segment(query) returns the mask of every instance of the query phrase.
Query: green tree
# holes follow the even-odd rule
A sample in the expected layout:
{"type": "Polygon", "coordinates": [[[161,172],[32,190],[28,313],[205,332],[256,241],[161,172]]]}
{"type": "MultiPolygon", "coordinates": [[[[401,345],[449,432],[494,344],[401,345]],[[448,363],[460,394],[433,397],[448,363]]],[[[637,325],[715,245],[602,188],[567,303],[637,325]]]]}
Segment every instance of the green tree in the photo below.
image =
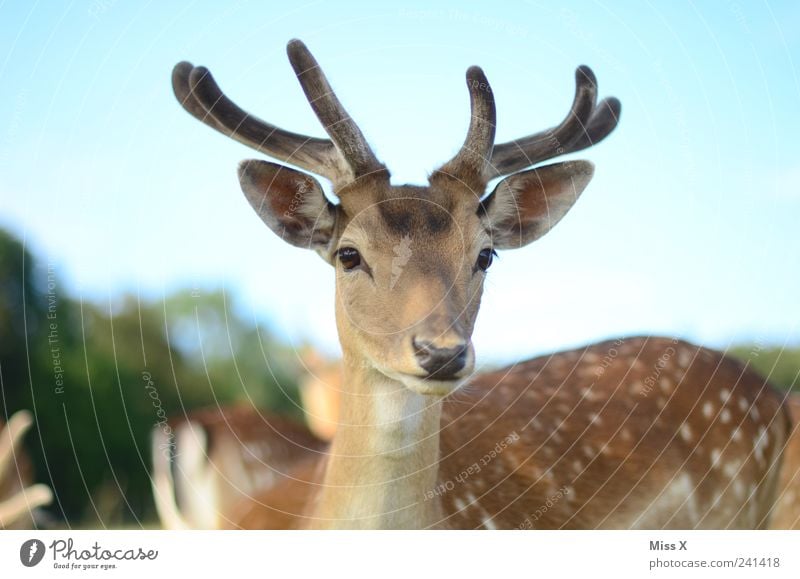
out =
{"type": "Polygon", "coordinates": [[[57,499],[51,513],[73,524],[92,527],[137,523],[154,515],[149,476],[151,430],[167,415],[180,415],[200,406],[246,402],[281,412],[297,414],[297,363],[291,349],[274,339],[263,323],[243,318],[223,292],[198,293],[180,290],[162,300],[140,301],[130,295],[104,305],[75,301],[64,293],[53,266],[39,267],[29,252],[11,236],[0,231],[0,375],[2,410],[4,417],[23,407],[34,411],[38,429],[27,441],[40,479],[53,488],[57,499]]]}
{"type": "Polygon", "coordinates": [[[752,345],[743,345],[733,348],[730,353],[748,363],[753,368],[769,379],[773,385],[786,390],[800,390],[800,348],[796,347],[783,348],[770,346],[766,347],[760,344],[752,345]]]}

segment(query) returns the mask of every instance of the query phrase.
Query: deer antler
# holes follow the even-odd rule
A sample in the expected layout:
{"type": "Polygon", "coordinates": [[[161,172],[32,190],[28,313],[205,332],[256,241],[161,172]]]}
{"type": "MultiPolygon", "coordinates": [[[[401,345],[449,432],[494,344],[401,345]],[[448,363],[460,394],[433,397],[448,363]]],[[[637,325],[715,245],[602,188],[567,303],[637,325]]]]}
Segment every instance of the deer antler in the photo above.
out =
{"type": "Polygon", "coordinates": [[[8,470],[20,446],[23,437],[32,424],[33,420],[30,412],[26,410],[21,410],[11,416],[4,428],[0,429],[0,476],[8,470]]]}
{"type": "MultiPolygon", "coordinates": [[[[23,486],[17,493],[0,501],[0,528],[6,528],[22,516],[36,508],[51,503],[53,496],[50,488],[42,484],[35,484],[27,488],[23,486]]],[[[11,470],[16,470],[16,457],[21,450],[21,441],[33,422],[30,412],[24,410],[18,412],[11,416],[8,422],[0,432],[0,479],[11,470]],[[14,469],[9,468],[13,459],[14,469]]],[[[20,484],[25,484],[20,480],[20,484]]]]}
{"type": "Polygon", "coordinates": [[[300,40],[291,40],[287,47],[289,59],[304,92],[330,139],[321,139],[283,130],[248,113],[239,107],[224,94],[206,67],[196,67],[185,61],[175,66],[172,78],[174,93],[185,110],[209,126],[230,137],[265,154],[332,180],[335,191],[362,176],[385,170],[368,145],[364,136],[339,101],[314,57],[300,40]]]}
{"type": "Polygon", "coordinates": [[[576,71],[576,91],[570,112],[560,124],[552,128],[520,139],[497,145],[493,149],[490,163],[486,165],[487,180],[519,171],[542,161],[589,147],[605,138],[616,127],[621,111],[621,103],[617,98],[609,97],[596,105],[597,89],[597,82],[594,74],[588,66],[580,66],[576,71]]]}
{"type": "Polygon", "coordinates": [[[474,66],[468,69],[466,76],[470,97],[471,118],[467,136],[460,150],[455,157],[443,165],[437,172],[455,176],[465,181],[468,185],[477,187],[479,196],[483,194],[483,188],[486,182],[484,178],[487,162],[492,156],[496,124],[496,112],[494,98],[488,81],[481,68],[474,66]]]}

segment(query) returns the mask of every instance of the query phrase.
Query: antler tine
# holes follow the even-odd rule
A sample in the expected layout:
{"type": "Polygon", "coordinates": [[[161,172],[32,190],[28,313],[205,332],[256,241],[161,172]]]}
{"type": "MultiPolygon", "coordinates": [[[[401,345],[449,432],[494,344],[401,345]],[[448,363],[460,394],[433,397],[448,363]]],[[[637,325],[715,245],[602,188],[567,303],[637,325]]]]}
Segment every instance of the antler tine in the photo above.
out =
{"type": "Polygon", "coordinates": [[[485,184],[485,167],[492,157],[496,125],[496,111],[494,97],[487,79],[481,68],[473,65],[467,70],[466,78],[470,96],[471,118],[467,136],[460,150],[455,157],[440,168],[437,172],[453,175],[481,189],[485,184]]]}
{"type": "Polygon", "coordinates": [[[10,417],[8,421],[4,427],[0,426],[0,479],[17,452],[23,438],[25,434],[33,423],[33,418],[30,412],[26,410],[20,410],[10,417]]]}
{"type": "MultiPolygon", "coordinates": [[[[489,178],[505,175],[524,169],[542,161],[588,146],[606,136],[614,126],[608,127],[608,131],[599,138],[591,130],[593,119],[598,110],[596,106],[597,86],[595,75],[588,66],[579,66],[576,71],[576,89],[574,99],[569,113],[558,126],[520,139],[495,146],[491,163],[487,168],[489,178]],[[574,148],[575,144],[583,141],[589,140],[583,147],[574,148]]],[[[597,119],[598,126],[606,127],[608,123],[605,114],[597,119]]],[[[610,100],[603,103],[608,107],[610,100]]],[[[620,103],[614,98],[615,103],[620,103]]]]}
{"type": "Polygon", "coordinates": [[[573,152],[587,148],[601,141],[612,132],[618,123],[621,112],[621,103],[616,97],[610,97],[603,100],[595,109],[584,132],[579,137],[576,141],[571,144],[569,152],[573,152]]]}
{"type": "Polygon", "coordinates": [[[227,136],[231,136],[230,132],[222,125],[200,104],[196,97],[192,92],[189,80],[190,75],[194,67],[190,62],[182,61],[173,67],[172,78],[172,85],[174,94],[181,105],[184,109],[197,119],[227,136]]]}
{"type": "Polygon", "coordinates": [[[50,488],[43,484],[37,484],[24,488],[14,495],[6,500],[0,502],[0,529],[8,527],[16,521],[27,514],[31,513],[35,509],[50,504],[53,499],[53,494],[50,488]]]}
{"type": "Polygon", "coordinates": [[[211,127],[244,144],[279,160],[295,165],[333,180],[337,179],[341,172],[336,151],[331,141],[302,135],[281,129],[250,114],[239,107],[223,93],[211,74],[205,67],[194,67],[190,63],[181,62],[173,69],[173,88],[176,96],[188,112],[211,127]]]}
{"type": "Polygon", "coordinates": [[[288,42],[287,51],[289,59],[304,92],[312,108],[344,160],[352,171],[352,177],[355,178],[385,169],[384,165],[375,157],[364,136],[336,96],[315,58],[302,41],[295,39],[288,42]]]}

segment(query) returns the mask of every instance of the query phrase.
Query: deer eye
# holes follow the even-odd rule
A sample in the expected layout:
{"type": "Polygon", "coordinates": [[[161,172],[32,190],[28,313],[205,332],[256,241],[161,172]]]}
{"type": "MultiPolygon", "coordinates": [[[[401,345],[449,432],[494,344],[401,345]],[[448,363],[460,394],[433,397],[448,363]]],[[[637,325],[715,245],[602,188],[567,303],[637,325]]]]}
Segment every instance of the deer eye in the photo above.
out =
{"type": "Polygon", "coordinates": [[[351,247],[345,247],[338,250],[337,255],[339,260],[342,265],[344,270],[347,271],[353,270],[361,264],[361,257],[358,251],[351,247]]]}
{"type": "Polygon", "coordinates": [[[485,248],[479,252],[478,258],[476,264],[476,270],[479,269],[485,272],[492,265],[493,259],[497,254],[494,250],[489,248],[485,248]]]}

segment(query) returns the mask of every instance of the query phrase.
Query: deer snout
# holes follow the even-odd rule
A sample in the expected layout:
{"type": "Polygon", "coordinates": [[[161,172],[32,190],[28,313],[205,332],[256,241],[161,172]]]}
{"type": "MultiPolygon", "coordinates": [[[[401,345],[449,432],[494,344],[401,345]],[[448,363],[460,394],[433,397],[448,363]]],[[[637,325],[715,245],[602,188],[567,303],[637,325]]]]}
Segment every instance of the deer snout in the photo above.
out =
{"type": "Polygon", "coordinates": [[[440,380],[448,380],[456,378],[458,373],[463,370],[467,362],[468,346],[466,342],[446,347],[439,347],[432,341],[414,337],[412,341],[417,364],[429,374],[425,377],[440,380]]]}

